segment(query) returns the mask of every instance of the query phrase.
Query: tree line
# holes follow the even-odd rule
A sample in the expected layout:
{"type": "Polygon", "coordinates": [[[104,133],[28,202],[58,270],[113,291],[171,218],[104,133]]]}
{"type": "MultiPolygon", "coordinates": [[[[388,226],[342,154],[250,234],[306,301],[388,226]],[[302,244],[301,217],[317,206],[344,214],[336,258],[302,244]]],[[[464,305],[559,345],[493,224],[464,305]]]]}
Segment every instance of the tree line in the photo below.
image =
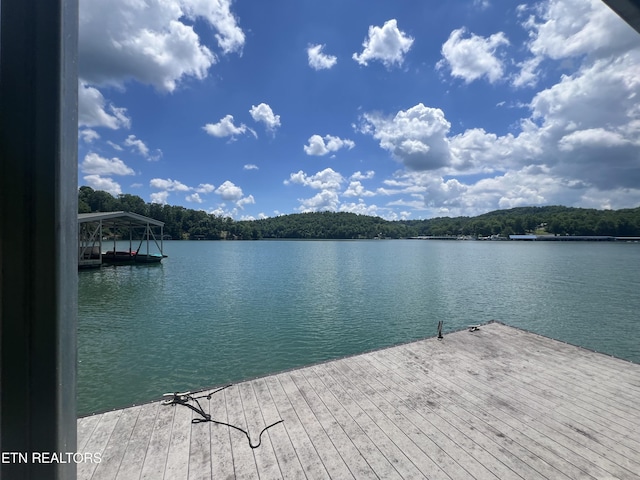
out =
{"type": "Polygon", "coordinates": [[[176,206],[147,203],[139,196],[128,194],[114,195],[82,185],[78,193],[79,213],[118,211],[128,211],[150,217],[165,223],[164,233],[174,239],[206,239],[210,240],[229,239],[247,240],[287,238],[300,239],[346,239],[401,238],[417,236],[457,236],[484,237],[494,235],[506,236],[513,234],[598,235],[623,236],[640,236],[640,208],[613,210],[600,210],[558,206],[522,207],[495,211],[473,217],[441,217],[423,220],[402,220],[390,221],[377,217],[344,212],[318,212],[283,215],[264,219],[239,221],[197,210],[176,206]]]}

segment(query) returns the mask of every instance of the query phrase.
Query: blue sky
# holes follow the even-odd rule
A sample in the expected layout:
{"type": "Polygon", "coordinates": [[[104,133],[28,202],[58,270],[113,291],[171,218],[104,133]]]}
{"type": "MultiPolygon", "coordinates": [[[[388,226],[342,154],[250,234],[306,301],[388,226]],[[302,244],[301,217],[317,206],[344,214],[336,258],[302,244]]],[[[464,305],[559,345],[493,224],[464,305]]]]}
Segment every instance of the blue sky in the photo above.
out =
{"type": "Polygon", "coordinates": [[[491,210],[523,206],[556,204],[593,208],[623,208],[640,206],[640,36],[598,0],[556,0],[522,3],[505,0],[303,1],[189,0],[80,0],[79,123],[79,184],[111,192],[140,195],[145,201],[183,206],[237,219],[251,219],[311,211],[347,211],[394,220],[480,214],[491,210]]]}

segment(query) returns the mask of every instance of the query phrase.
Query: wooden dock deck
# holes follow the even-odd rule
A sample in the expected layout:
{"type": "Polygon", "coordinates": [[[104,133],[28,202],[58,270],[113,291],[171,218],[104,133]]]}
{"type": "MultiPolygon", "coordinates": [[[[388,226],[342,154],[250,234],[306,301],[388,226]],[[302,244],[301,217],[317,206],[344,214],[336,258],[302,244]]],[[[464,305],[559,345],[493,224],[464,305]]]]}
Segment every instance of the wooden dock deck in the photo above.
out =
{"type": "Polygon", "coordinates": [[[448,334],[440,341],[434,338],[239,383],[199,401],[212,418],[248,430],[255,445],[263,427],[284,419],[263,433],[261,446],[252,450],[246,436],[236,429],[210,422],[190,423],[199,415],[183,405],[164,406],[157,402],[78,419],[78,452],[102,453],[101,463],[79,463],[78,478],[83,479],[311,479],[420,479],[640,479],[640,366],[496,323],[490,323],[473,332],[464,331],[448,334]]]}

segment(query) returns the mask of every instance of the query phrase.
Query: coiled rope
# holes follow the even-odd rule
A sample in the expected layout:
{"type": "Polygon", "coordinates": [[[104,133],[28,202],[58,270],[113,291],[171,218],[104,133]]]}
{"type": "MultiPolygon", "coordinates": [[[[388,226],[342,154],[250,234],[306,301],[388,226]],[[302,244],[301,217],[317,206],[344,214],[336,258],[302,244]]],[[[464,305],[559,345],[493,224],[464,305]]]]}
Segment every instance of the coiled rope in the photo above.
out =
{"type": "Polygon", "coordinates": [[[227,385],[208,394],[196,397],[189,392],[180,393],[176,392],[163,395],[172,398],[161,401],[163,405],[184,405],[201,416],[201,418],[194,418],[190,421],[194,424],[208,422],[230,427],[243,433],[247,438],[250,448],[255,449],[261,445],[261,438],[263,433],[268,429],[285,421],[281,419],[267,426],[260,431],[258,439],[258,443],[254,445],[248,432],[238,426],[212,419],[210,414],[206,413],[203,409],[198,400],[205,397],[209,401],[213,395],[231,386],[227,385]],[[195,404],[190,403],[192,400],[195,404]]]}

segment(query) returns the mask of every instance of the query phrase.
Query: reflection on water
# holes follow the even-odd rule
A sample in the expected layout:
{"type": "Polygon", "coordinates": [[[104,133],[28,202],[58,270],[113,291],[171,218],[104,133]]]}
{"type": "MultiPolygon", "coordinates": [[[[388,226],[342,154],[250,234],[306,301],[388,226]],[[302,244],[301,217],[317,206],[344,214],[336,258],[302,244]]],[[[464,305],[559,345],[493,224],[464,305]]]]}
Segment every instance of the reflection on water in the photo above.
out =
{"type": "Polygon", "coordinates": [[[249,242],[173,242],[165,242],[166,258],[162,264],[106,267],[98,271],[79,271],[78,389],[80,414],[151,400],[166,392],[222,384],[437,334],[437,321],[444,320],[445,332],[493,319],[640,363],[640,335],[636,313],[640,310],[640,284],[636,268],[640,263],[640,248],[634,244],[402,241],[271,241],[249,242]]]}

